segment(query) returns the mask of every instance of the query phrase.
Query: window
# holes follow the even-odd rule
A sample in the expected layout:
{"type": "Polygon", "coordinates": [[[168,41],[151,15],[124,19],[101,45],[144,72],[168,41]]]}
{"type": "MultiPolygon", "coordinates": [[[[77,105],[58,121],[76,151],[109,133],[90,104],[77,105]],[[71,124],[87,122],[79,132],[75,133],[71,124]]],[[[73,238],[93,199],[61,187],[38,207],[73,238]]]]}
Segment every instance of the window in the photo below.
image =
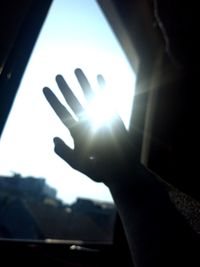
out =
{"type": "MultiPolygon", "coordinates": [[[[7,218],[7,225],[12,224],[13,212],[18,207],[22,215],[26,213],[27,206],[29,211],[21,225],[29,224],[31,229],[25,228],[30,232],[26,233],[19,226],[17,238],[37,238],[80,239],[84,240],[87,236],[90,241],[107,241],[111,240],[111,235],[108,234],[113,225],[115,211],[112,199],[108,189],[102,184],[96,183],[70,167],[54,154],[52,138],[59,135],[67,144],[73,146],[73,141],[66,128],[62,125],[48,105],[42,93],[42,87],[47,86],[59,94],[55,80],[56,74],[62,74],[78,98],[83,102],[83,96],[74,75],[74,68],[82,68],[95,90],[96,86],[96,74],[102,74],[106,81],[108,90],[113,97],[118,112],[128,129],[131,114],[135,82],[135,75],[125,55],[100,8],[95,0],[54,0],[52,4],[29,61],[8,119],[0,143],[0,164],[1,202],[5,201],[5,192],[13,193],[15,187],[15,196],[7,202],[8,207],[7,212],[1,208],[1,215],[7,218]],[[88,233],[84,235],[80,230],[79,224],[81,219],[88,228],[88,233]],[[96,234],[96,238],[92,233],[88,234],[92,228],[96,234]],[[34,222],[30,223],[32,216],[34,217],[34,222]],[[24,199],[26,199],[26,205],[23,207],[24,199]],[[39,229],[32,234],[34,228],[39,229]],[[48,223],[53,219],[52,226],[48,223]],[[66,227],[67,223],[71,227],[66,227]]],[[[13,236],[11,225],[6,236],[13,236]]],[[[0,233],[3,235],[4,224],[2,224],[0,233]]]]}

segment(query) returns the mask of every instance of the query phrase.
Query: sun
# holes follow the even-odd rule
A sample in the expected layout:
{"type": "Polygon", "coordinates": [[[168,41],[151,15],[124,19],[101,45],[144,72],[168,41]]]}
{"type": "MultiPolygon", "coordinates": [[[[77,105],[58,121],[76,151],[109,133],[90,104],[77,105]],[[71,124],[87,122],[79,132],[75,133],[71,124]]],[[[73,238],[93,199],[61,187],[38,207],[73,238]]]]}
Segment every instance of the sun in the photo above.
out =
{"type": "Polygon", "coordinates": [[[116,114],[115,102],[114,101],[109,93],[105,90],[102,91],[97,93],[86,107],[86,112],[87,116],[90,120],[92,129],[95,131],[102,127],[107,126],[111,125],[110,124],[113,120],[116,114]]]}

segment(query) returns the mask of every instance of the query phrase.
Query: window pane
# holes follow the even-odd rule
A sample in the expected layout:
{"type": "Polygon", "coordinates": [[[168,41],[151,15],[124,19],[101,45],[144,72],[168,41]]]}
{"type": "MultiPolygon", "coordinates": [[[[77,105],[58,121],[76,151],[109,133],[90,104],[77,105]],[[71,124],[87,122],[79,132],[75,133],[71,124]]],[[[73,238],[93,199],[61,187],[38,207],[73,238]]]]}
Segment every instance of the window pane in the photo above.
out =
{"type": "MultiPolygon", "coordinates": [[[[111,240],[112,235],[108,233],[113,224],[115,211],[112,198],[108,189],[102,184],[92,182],[89,178],[74,170],[57,156],[53,151],[53,136],[59,136],[69,145],[73,148],[73,141],[68,131],[59,120],[49,106],[42,92],[42,87],[49,86],[63,102],[54,78],[58,74],[62,74],[80,101],[85,102],[82,93],[74,74],[74,69],[79,68],[83,69],[94,89],[97,90],[96,77],[99,73],[103,75],[118,112],[128,129],[132,106],[135,82],[135,76],[126,58],[124,53],[103,14],[95,0],[54,0],[37,41],[22,80],[0,142],[0,183],[5,184],[1,192],[1,200],[3,204],[5,193],[9,191],[14,183],[20,197],[23,191],[23,196],[30,211],[25,223],[30,221],[32,215],[35,220],[32,228],[39,225],[40,233],[34,238],[84,239],[91,236],[90,240],[111,240]],[[97,235],[80,233],[80,220],[88,227],[88,231],[94,228],[97,235]],[[49,220],[53,220],[51,229],[44,234],[49,220]],[[21,188],[22,187],[27,189],[27,195],[21,188]],[[3,178],[9,176],[13,176],[14,172],[14,178],[3,178]],[[31,177],[38,177],[36,181],[31,177]],[[77,228],[72,230],[72,225],[77,228]],[[97,220],[98,215],[102,219],[97,220]],[[71,222],[71,231],[69,226],[71,222]],[[58,227],[55,227],[56,222],[58,227]]],[[[12,211],[16,205],[23,211],[21,199],[16,198],[8,215],[8,222],[12,217],[12,211]]],[[[19,228],[19,234],[17,238],[26,238],[19,228]]]]}

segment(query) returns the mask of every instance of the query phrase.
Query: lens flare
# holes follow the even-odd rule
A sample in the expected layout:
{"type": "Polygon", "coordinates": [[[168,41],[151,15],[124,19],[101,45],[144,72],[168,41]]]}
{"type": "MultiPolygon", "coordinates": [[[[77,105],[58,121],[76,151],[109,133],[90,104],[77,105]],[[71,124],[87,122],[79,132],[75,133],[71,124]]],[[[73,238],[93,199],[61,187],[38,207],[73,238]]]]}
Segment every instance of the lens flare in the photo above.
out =
{"type": "Polygon", "coordinates": [[[95,96],[86,107],[86,113],[88,117],[91,122],[91,126],[93,130],[97,130],[102,127],[107,126],[111,123],[116,113],[115,105],[113,100],[112,100],[110,95],[105,91],[104,91],[96,94],[95,96]]]}

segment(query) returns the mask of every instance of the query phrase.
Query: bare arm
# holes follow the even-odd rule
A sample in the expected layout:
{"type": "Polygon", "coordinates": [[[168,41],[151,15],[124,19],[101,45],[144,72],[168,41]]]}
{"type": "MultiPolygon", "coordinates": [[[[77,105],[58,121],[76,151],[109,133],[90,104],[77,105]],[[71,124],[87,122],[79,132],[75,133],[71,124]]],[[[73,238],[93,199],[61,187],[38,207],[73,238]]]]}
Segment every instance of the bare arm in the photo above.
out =
{"type": "MultiPolygon", "coordinates": [[[[195,242],[195,236],[175,209],[171,203],[165,188],[153,174],[141,165],[131,144],[128,133],[125,128],[120,118],[116,114],[110,125],[105,125],[97,131],[93,132],[90,126],[90,122],[85,111],[65,81],[62,76],[57,76],[56,81],[66,101],[70,106],[78,119],[75,120],[65,106],[63,106],[54,94],[49,88],[44,88],[44,93],[48,101],[60,119],[69,130],[74,140],[74,149],[69,148],[59,137],[54,138],[55,146],[55,152],[73,168],[84,173],[95,181],[105,183],[109,188],[116,204],[125,229],[133,258],[133,260],[138,267],[148,266],[173,266],[172,262],[180,262],[183,257],[188,266],[193,266],[190,261],[190,255],[183,255],[189,253],[188,246],[188,240],[195,242]]],[[[75,73],[88,102],[94,94],[88,81],[82,71],[78,69],[75,73]]]]}

